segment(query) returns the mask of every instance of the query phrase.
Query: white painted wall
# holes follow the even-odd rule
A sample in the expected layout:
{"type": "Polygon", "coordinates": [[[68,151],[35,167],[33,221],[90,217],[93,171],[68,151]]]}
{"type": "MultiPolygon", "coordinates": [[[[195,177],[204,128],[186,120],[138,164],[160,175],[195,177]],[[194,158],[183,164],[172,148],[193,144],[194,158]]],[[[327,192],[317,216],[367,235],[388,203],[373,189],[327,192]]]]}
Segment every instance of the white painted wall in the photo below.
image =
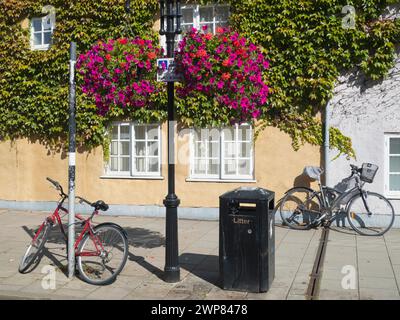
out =
{"type": "MultiPolygon", "coordinates": [[[[395,67],[391,69],[387,77],[381,81],[375,81],[367,80],[363,75],[351,72],[339,78],[331,104],[330,114],[331,118],[331,125],[337,127],[346,135],[351,137],[357,158],[349,160],[342,156],[337,159],[333,160],[337,154],[334,150],[330,150],[329,180],[333,186],[350,173],[349,163],[360,165],[364,162],[376,163],[379,168],[373,184],[366,184],[366,189],[374,191],[385,195],[385,173],[386,169],[385,156],[385,133],[400,133],[400,48],[398,48],[395,67]]],[[[391,198],[391,203],[395,208],[396,214],[400,215],[400,198],[391,198]]],[[[400,227],[400,216],[395,220],[396,227],[400,227]]]]}

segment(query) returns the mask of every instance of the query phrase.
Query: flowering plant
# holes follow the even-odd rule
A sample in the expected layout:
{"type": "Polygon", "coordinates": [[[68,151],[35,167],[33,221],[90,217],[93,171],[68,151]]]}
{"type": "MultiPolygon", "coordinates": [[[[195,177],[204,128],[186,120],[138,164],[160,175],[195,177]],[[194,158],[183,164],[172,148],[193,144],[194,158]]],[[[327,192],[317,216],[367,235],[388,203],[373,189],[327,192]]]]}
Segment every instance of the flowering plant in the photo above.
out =
{"type": "Polygon", "coordinates": [[[229,120],[242,121],[247,121],[259,118],[263,108],[266,104],[269,88],[263,78],[263,71],[269,68],[269,63],[259,48],[248,40],[237,33],[226,28],[217,28],[217,34],[201,32],[207,30],[204,26],[200,32],[194,28],[188,32],[179,45],[179,49],[176,54],[177,67],[183,76],[183,84],[178,90],[178,95],[182,98],[188,98],[192,100],[194,95],[201,95],[208,100],[213,100],[212,105],[217,105],[221,113],[221,108],[227,107],[229,115],[229,120]]]}
{"type": "Polygon", "coordinates": [[[111,39],[106,42],[98,41],[88,52],[80,55],[77,64],[78,71],[83,77],[82,91],[87,95],[93,97],[98,110],[101,115],[105,115],[112,107],[133,108],[151,107],[154,102],[154,98],[160,95],[164,90],[163,86],[156,82],[156,60],[161,51],[152,41],[137,37],[134,39],[121,38],[116,40],[111,39]]]}

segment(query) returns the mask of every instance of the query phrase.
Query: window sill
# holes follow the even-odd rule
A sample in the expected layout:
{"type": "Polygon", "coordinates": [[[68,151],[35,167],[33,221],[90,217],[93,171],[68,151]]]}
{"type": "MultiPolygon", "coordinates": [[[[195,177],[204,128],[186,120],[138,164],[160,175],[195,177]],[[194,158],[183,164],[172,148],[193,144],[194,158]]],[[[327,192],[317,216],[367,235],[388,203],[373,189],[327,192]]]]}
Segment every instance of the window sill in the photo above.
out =
{"type": "Polygon", "coordinates": [[[100,176],[100,179],[117,179],[134,180],[164,180],[164,177],[160,176],[127,176],[109,175],[100,176]]]}
{"type": "Polygon", "coordinates": [[[219,179],[195,178],[188,178],[184,181],[189,182],[205,182],[224,183],[255,183],[258,181],[254,179],[219,179]]]}
{"type": "Polygon", "coordinates": [[[50,46],[32,46],[31,49],[31,51],[46,51],[50,49],[50,46]]]}

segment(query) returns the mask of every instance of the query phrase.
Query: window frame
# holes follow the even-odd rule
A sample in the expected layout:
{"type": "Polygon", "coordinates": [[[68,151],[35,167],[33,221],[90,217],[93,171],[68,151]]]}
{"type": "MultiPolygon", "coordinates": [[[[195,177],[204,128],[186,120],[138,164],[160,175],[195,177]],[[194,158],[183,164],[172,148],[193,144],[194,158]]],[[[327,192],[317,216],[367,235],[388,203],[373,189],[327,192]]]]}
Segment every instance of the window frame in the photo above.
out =
{"type": "Polygon", "coordinates": [[[41,17],[32,17],[30,20],[30,40],[31,50],[47,50],[51,47],[52,43],[52,38],[55,27],[56,26],[48,14],[47,16],[41,17]],[[50,30],[50,42],[49,44],[43,44],[45,30],[44,27],[44,21],[48,19],[50,22],[50,29],[46,29],[46,32],[49,32],[48,30],[50,30]],[[39,45],[35,45],[34,42],[34,35],[40,33],[41,35],[41,44],[39,45]],[[38,21],[36,20],[40,20],[42,29],[40,30],[42,31],[35,31],[34,28],[34,21],[38,21]]]}
{"type": "MultiPolygon", "coordinates": [[[[235,123],[235,132],[234,130],[235,138],[235,157],[236,161],[242,158],[247,158],[250,162],[250,174],[248,175],[238,174],[239,164],[236,164],[236,175],[227,174],[225,173],[224,162],[225,158],[224,153],[224,149],[226,141],[224,130],[228,127],[216,128],[211,128],[208,130],[218,130],[219,135],[218,142],[219,148],[218,152],[219,158],[219,170],[218,174],[203,174],[195,173],[195,132],[197,128],[191,128],[190,133],[190,144],[189,148],[190,152],[189,175],[189,181],[203,180],[212,181],[230,181],[234,182],[239,181],[254,181],[255,175],[254,165],[255,161],[254,142],[253,138],[254,130],[250,124],[241,124],[250,128],[250,140],[246,141],[238,140],[239,129],[239,125],[235,123]],[[248,142],[250,145],[250,157],[239,157],[238,145],[244,142],[248,142]]],[[[206,162],[210,159],[206,151],[206,162]]]]}
{"type": "MultiPolygon", "coordinates": [[[[111,133],[114,126],[118,126],[118,140],[110,139],[110,153],[109,160],[106,164],[104,177],[108,177],[133,178],[140,178],[144,179],[149,178],[162,178],[162,169],[161,165],[162,157],[162,137],[161,124],[155,123],[144,124],[133,122],[121,121],[123,122],[112,122],[109,130],[111,133]],[[120,142],[120,129],[121,125],[125,125],[129,126],[129,171],[111,171],[111,158],[113,157],[111,154],[111,143],[114,141],[120,142]],[[139,141],[140,142],[145,142],[145,150],[146,154],[144,155],[147,171],[147,162],[149,158],[158,158],[158,170],[153,172],[142,172],[136,171],[136,160],[141,157],[134,154],[135,150],[135,143],[139,141]],[[150,126],[154,126],[157,128],[158,140],[148,139],[148,133],[145,129],[145,139],[136,139],[135,134],[135,127],[139,127],[137,126],[142,126],[146,127],[150,126]],[[158,142],[158,156],[148,156],[148,149],[147,142],[158,142]]],[[[120,156],[118,151],[118,160],[120,156]]],[[[119,143],[118,146],[119,149],[119,143]]]]}
{"type": "Polygon", "coordinates": [[[389,181],[390,183],[390,175],[393,174],[400,175],[400,172],[391,173],[390,168],[390,157],[393,156],[399,156],[400,158],[400,154],[391,154],[390,151],[390,139],[395,138],[400,139],[400,133],[388,133],[386,134],[385,135],[385,164],[384,168],[385,168],[384,172],[385,178],[385,196],[395,199],[400,199],[400,191],[391,191],[389,181]]]}

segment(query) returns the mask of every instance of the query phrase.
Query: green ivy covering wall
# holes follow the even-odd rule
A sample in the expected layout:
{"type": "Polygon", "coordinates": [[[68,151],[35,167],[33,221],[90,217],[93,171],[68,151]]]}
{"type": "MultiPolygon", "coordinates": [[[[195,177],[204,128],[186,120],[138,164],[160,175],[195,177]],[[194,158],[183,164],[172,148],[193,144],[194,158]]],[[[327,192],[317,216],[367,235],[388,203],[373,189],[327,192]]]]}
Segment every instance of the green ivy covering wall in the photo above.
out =
{"type": "MultiPolygon", "coordinates": [[[[24,137],[41,141],[52,147],[62,145],[68,133],[68,92],[69,70],[69,43],[76,40],[79,53],[85,52],[99,39],[116,38],[133,34],[155,38],[157,34],[152,30],[155,15],[158,10],[158,0],[131,0],[132,14],[130,18],[130,30],[127,30],[124,6],[125,0],[87,0],[83,1],[47,0],[0,0],[0,138],[5,139],[24,137]],[[29,28],[22,28],[22,22],[27,18],[42,16],[41,12],[44,5],[53,5],[56,9],[56,28],[53,35],[53,44],[48,51],[30,51],[30,39],[29,28]]],[[[105,127],[113,118],[124,116],[124,112],[116,110],[105,118],[99,116],[93,102],[84,97],[77,85],[77,139],[88,148],[101,144],[104,139],[105,127]]],[[[133,118],[138,118],[147,121],[165,119],[165,112],[158,110],[138,110],[129,115],[133,118]]]]}
{"type": "MultiPolygon", "coordinates": [[[[358,68],[369,77],[376,80],[385,76],[394,63],[395,45],[400,43],[400,20],[379,20],[378,18],[387,6],[398,1],[364,0],[236,0],[231,2],[232,11],[231,24],[240,31],[268,50],[268,55],[271,61],[271,68],[267,73],[273,92],[270,98],[270,109],[264,119],[264,125],[274,125],[292,136],[294,148],[298,148],[304,142],[321,145],[323,141],[321,122],[316,115],[324,109],[328,100],[332,97],[332,93],[335,82],[341,72],[358,68]],[[342,20],[347,15],[342,13],[342,8],[346,5],[352,5],[355,9],[355,28],[342,28],[342,20]]],[[[331,144],[341,152],[354,157],[350,139],[342,135],[337,128],[330,128],[331,144]]]]}
{"type": "MultiPolygon", "coordinates": [[[[322,145],[321,121],[318,116],[331,96],[335,81],[341,71],[357,67],[372,79],[383,78],[394,62],[395,44],[400,43],[400,24],[398,19],[394,21],[382,21],[377,19],[385,6],[392,1],[356,0],[226,0],[231,6],[231,26],[267,49],[272,68],[265,74],[273,91],[270,97],[269,108],[260,126],[273,125],[290,134],[295,148],[306,142],[317,145],[322,145]],[[356,24],[354,29],[342,29],[342,7],[349,4],[356,8],[356,24]]],[[[123,0],[88,0],[84,1],[38,0],[0,0],[0,105],[0,138],[7,139],[26,137],[39,140],[53,146],[66,141],[68,118],[68,77],[69,43],[73,40],[77,42],[79,52],[85,52],[96,40],[132,35],[156,37],[156,33],[152,29],[158,6],[158,0],[131,0],[132,14],[130,21],[131,31],[127,31],[123,0]],[[53,36],[54,43],[48,51],[30,51],[29,30],[21,26],[24,19],[40,16],[42,7],[50,4],[56,8],[56,29],[53,36]]],[[[93,103],[81,94],[78,87],[77,106],[78,136],[79,142],[89,148],[104,143],[105,126],[116,117],[127,117],[142,121],[165,120],[165,109],[161,97],[159,110],[138,110],[130,113],[116,110],[104,118],[98,116],[93,103]]],[[[336,129],[331,128],[332,146],[352,157],[351,141],[336,129]]],[[[212,124],[213,112],[224,112],[218,109],[207,113],[212,124]]],[[[198,4],[211,1],[198,0],[198,4]]]]}

